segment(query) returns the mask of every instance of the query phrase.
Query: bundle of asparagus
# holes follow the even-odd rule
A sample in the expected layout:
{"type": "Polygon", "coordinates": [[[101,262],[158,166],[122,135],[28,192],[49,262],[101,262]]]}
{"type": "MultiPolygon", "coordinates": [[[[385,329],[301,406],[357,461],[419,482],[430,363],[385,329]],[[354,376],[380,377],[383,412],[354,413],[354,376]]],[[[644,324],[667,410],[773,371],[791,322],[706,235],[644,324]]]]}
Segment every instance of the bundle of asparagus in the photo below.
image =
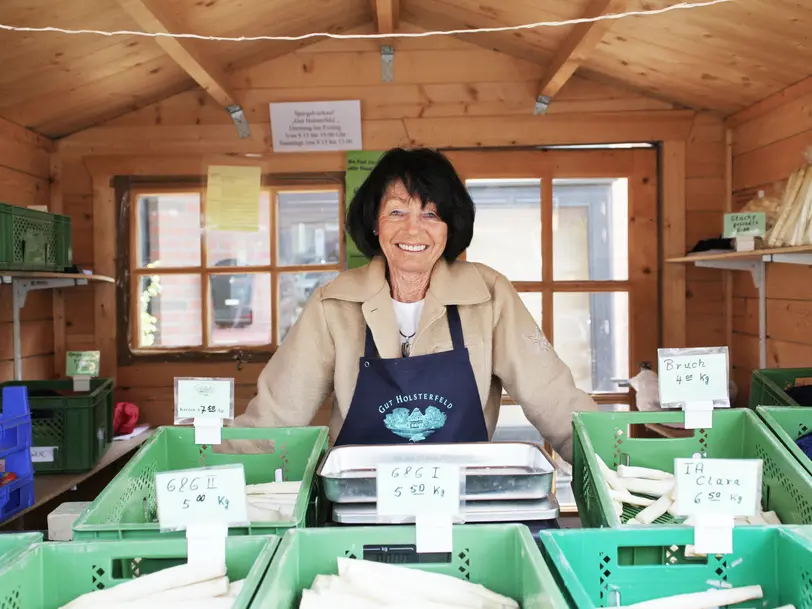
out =
{"type": "Polygon", "coordinates": [[[87,593],[64,605],[59,609],[232,609],[245,580],[230,582],[223,567],[212,564],[193,565],[183,564],[139,577],[110,588],[87,593]]]}
{"type": "Polygon", "coordinates": [[[483,586],[442,574],[426,572],[414,569],[362,560],[338,557],[338,575],[317,575],[310,589],[304,589],[299,609],[413,609],[419,607],[423,609],[519,609],[519,604],[514,600],[489,590],[483,586]]]}
{"type": "MultiPolygon", "coordinates": [[[[620,607],[619,609],[716,609],[744,602],[763,598],[763,591],[760,585],[724,589],[710,590],[703,592],[683,594],[646,601],[620,607]]],[[[795,609],[794,605],[785,605],[775,609],[795,609]]],[[[765,602],[762,607],[768,607],[765,602]]]]}
{"type": "Polygon", "coordinates": [[[774,227],[768,234],[766,241],[769,247],[786,247],[812,244],[812,165],[808,165],[799,169],[790,176],[782,198],[778,218],[774,227]]]}
{"type": "Polygon", "coordinates": [[[250,522],[282,522],[291,520],[302,482],[292,481],[287,482],[274,482],[251,485],[246,485],[247,512],[250,522]]]}

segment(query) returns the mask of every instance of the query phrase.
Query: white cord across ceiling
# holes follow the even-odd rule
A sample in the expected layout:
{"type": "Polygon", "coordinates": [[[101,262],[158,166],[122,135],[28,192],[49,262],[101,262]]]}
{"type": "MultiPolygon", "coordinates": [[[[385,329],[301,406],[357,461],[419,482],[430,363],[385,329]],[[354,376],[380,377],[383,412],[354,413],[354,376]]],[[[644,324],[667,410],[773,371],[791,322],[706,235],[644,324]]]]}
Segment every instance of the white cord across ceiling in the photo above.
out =
{"type": "Polygon", "coordinates": [[[544,27],[558,27],[638,16],[651,16],[678,10],[701,8],[734,1],[732,0],[709,0],[695,3],[684,2],[659,9],[635,11],[600,15],[592,18],[581,18],[558,21],[538,22],[519,25],[453,30],[382,34],[337,34],[326,32],[311,33],[295,36],[273,36],[269,35],[232,37],[224,36],[213,36],[185,33],[151,32],[123,30],[108,31],[91,29],[66,29],[52,26],[38,27],[16,26],[0,23],[0,30],[33,33],[57,33],[69,35],[136,36],[154,38],[180,38],[220,42],[287,41],[298,41],[319,37],[338,39],[372,39],[415,38],[434,36],[505,32],[533,29],[544,27]]]}

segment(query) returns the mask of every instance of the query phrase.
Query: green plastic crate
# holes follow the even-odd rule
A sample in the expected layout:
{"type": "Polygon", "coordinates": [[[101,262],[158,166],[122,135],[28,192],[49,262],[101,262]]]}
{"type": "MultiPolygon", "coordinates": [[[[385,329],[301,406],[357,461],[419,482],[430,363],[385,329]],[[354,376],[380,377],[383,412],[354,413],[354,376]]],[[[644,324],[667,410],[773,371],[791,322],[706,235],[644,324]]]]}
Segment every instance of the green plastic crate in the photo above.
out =
{"type": "Polygon", "coordinates": [[[796,401],[786,394],[785,390],[795,387],[800,379],[808,379],[812,383],[812,368],[788,368],[784,369],[766,369],[753,371],[751,379],[751,386],[749,402],[749,408],[754,409],[758,406],[800,406],[796,401]]]}
{"type": "MultiPolygon", "coordinates": [[[[185,539],[155,539],[149,540],[74,542],[68,543],[48,542],[39,544],[15,554],[0,567],[0,606],[4,609],[58,609],[82,594],[112,587],[127,580],[187,562],[187,543],[185,539]]],[[[227,575],[231,581],[246,579],[244,586],[233,605],[233,609],[245,609],[249,607],[259,584],[266,572],[279,541],[276,537],[228,538],[226,548],[226,561],[227,575]]]]}
{"type": "Polygon", "coordinates": [[[0,203],[0,270],[37,271],[62,271],[72,265],[71,217],[0,203]]]}
{"type": "MultiPolygon", "coordinates": [[[[812,479],[754,412],[748,409],[716,409],[713,414],[713,428],[694,430],[694,436],[686,438],[629,438],[629,425],[684,422],[684,412],[658,412],[576,413],[573,417],[574,460],[573,465],[573,490],[583,527],[616,527],[622,524],[613,509],[606,485],[596,483],[601,480],[595,452],[613,469],[627,458],[630,465],[656,468],[673,472],[675,458],[689,458],[696,453],[704,453],[707,458],[763,458],[762,503],[765,510],[774,510],[784,524],[812,524],[812,479]]],[[[639,513],[643,508],[624,505],[623,521],[639,513]]],[[[675,518],[667,514],[655,520],[656,524],[676,523],[675,518]]]]}
{"type": "Polygon", "coordinates": [[[567,609],[567,604],[527,527],[516,524],[498,525],[453,525],[453,549],[450,562],[430,562],[425,557],[421,563],[407,562],[394,546],[406,546],[406,552],[414,556],[415,530],[412,526],[339,527],[288,531],[283,538],[269,570],[257,593],[252,609],[297,609],[303,590],[310,587],[317,574],[337,574],[337,556],[378,561],[384,555],[399,565],[449,575],[483,585],[493,591],[513,598],[521,604],[522,609],[567,609]]]}
{"type": "Polygon", "coordinates": [[[812,432],[812,407],[792,407],[760,406],[755,410],[766,425],[798,461],[810,477],[812,477],[812,462],[796,444],[796,440],[806,434],[812,432]]]}
{"type": "Polygon", "coordinates": [[[220,454],[194,443],[194,427],[160,427],[79,517],[73,527],[74,539],[116,539],[175,536],[184,537],[184,532],[160,533],[157,521],[157,506],[155,494],[155,474],[159,472],[240,463],[244,466],[247,485],[274,481],[274,471],[282,467],[285,481],[302,481],[302,487],[294,509],[293,518],[286,522],[256,522],[246,527],[233,527],[229,529],[230,535],[257,535],[280,534],[290,528],[314,525],[317,506],[309,500],[314,491],[315,470],[328,445],[328,431],[326,427],[276,428],[222,428],[222,440],[270,440],[275,442],[275,451],[270,454],[220,454]]]}
{"type": "Polygon", "coordinates": [[[34,532],[29,532],[25,533],[0,533],[0,565],[10,555],[15,553],[20,550],[27,548],[35,544],[42,542],[44,537],[42,533],[34,532]]]}
{"type": "Polygon", "coordinates": [[[0,385],[0,395],[4,386],[27,386],[32,425],[32,447],[54,447],[54,460],[50,462],[38,462],[33,464],[36,473],[50,473],[84,472],[93,468],[110,447],[113,438],[114,384],[112,379],[95,378],[90,380],[90,391],[74,393],[72,380],[27,381],[14,381],[0,385]]]}
{"type": "Polygon", "coordinates": [[[593,529],[539,532],[544,558],[566,590],[573,609],[589,609],[633,604],[673,595],[705,591],[713,588],[761,585],[765,599],[742,603],[743,607],[776,607],[791,603],[798,609],[812,609],[812,538],[798,532],[809,527],[738,527],[734,529],[733,554],[697,559],[684,557],[685,545],[693,543],[693,528],[668,526],[655,528],[593,529]]]}

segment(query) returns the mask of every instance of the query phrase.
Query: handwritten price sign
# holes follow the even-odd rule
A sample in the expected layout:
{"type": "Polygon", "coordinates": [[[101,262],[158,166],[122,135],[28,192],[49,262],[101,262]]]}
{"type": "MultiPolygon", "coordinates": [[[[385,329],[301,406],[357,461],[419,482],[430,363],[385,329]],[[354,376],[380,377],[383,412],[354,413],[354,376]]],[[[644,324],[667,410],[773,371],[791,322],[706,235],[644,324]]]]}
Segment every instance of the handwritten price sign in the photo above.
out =
{"type": "Polygon", "coordinates": [[[460,468],[455,466],[421,463],[390,463],[377,465],[377,513],[383,516],[416,516],[424,514],[439,514],[453,516],[460,513],[460,468]]]}
{"type": "Polygon", "coordinates": [[[660,400],[663,407],[678,408],[686,403],[705,402],[725,402],[729,401],[728,376],[728,355],[726,347],[713,349],[660,349],[658,356],[658,375],[660,400]]]}
{"type": "Polygon", "coordinates": [[[762,461],[757,459],[675,459],[677,510],[683,516],[705,516],[722,515],[735,517],[753,515],[761,508],[762,461]]]}
{"type": "Polygon", "coordinates": [[[155,479],[159,521],[161,530],[184,530],[190,523],[201,523],[224,524],[231,526],[243,525],[248,523],[245,493],[245,478],[243,464],[163,472],[156,474],[155,479]]]}
{"type": "Polygon", "coordinates": [[[186,419],[233,419],[234,405],[234,379],[212,378],[175,378],[175,422],[186,419]]]}

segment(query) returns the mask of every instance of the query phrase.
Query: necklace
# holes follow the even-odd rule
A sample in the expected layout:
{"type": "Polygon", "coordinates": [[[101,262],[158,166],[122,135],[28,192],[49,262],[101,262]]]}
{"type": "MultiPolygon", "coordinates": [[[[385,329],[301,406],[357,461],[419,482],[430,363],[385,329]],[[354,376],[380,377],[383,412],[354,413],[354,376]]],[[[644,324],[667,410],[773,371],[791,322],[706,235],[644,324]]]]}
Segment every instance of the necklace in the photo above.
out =
{"type": "Polygon", "coordinates": [[[409,357],[410,353],[411,345],[411,339],[415,336],[415,332],[408,336],[401,331],[399,331],[401,336],[407,340],[401,345],[401,349],[402,357],[405,358],[409,357]]]}

